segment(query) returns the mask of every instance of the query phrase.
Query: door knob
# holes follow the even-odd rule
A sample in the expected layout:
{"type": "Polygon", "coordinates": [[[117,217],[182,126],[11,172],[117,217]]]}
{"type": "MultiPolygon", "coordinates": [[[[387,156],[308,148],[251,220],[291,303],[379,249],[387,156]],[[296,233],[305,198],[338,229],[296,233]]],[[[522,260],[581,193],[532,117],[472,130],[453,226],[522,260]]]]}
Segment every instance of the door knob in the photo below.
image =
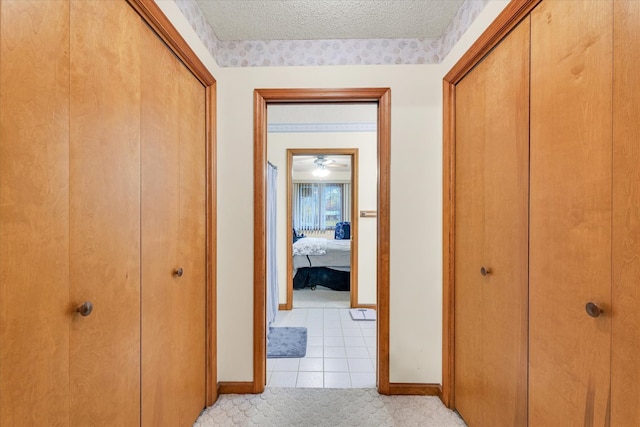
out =
{"type": "Polygon", "coordinates": [[[491,273],[491,271],[490,269],[483,266],[480,270],[480,273],[482,276],[486,276],[491,273]]]}
{"type": "Polygon", "coordinates": [[[92,303],[90,301],[86,301],[81,305],[76,308],[76,312],[80,313],[83,317],[89,316],[92,313],[93,307],[92,303]]]}
{"type": "Polygon", "coordinates": [[[599,306],[592,302],[588,302],[585,307],[585,309],[588,315],[594,318],[599,317],[600,315],[603,311],[599,306]]]}
{"type": "Polygon", "coordinates": [[[184,272],[182,268],[179,268],[175,270],[174,274],[178,277],[182,277],[182,276],[184,272]]]}

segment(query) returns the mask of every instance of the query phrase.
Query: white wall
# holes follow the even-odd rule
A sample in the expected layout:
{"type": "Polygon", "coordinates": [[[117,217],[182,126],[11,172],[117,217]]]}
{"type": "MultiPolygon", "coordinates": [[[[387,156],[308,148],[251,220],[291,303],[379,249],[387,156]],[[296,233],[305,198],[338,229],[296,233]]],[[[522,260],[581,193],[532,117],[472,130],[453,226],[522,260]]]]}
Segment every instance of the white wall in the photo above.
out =
{"type": "Polygon", "coordinates": [[[425,383],[441,383],[442,321],[442,77],[506,5],[506,1],[491,1],[441,65],[285,67],[218,68],[172,0],[156,0],[165,13],[210,68],[218,82],[217,140],[218,144],[218,381],[252,381],[253,287],[252,273],[253,211],[253,92],[254,88],[391,87],[391,134],[390,343],[390,382],[425,383]]]}
{"type": "MultiPolygon", "coordinates": [[[[269,133],[267,145],[269,161],[278,167],[277,229],[282,231],[278,233],[277,249],[278,255],[279,303],[286,303],[286,246],[289,242],[286,238],[286,185],[287,163],[286,150],[293,148],[358,148],[358,210],[376,210],[377,202],[377,132],[336,132],[326,133],[306,132],[304,133],[269,133]]],[[[376,220],[369,218],[358,218],[359,231],[358,242],[358,304],[376,304],[376,247],[377,235],[376,220]]],[[[336,172],[332,171],[335,177],[336,172]]]]}

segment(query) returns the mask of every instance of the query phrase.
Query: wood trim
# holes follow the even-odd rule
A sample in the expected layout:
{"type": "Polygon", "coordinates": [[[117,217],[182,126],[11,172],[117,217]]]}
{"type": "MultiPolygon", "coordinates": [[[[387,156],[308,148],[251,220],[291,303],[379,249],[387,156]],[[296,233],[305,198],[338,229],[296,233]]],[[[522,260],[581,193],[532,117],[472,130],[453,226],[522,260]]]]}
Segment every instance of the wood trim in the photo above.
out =
{"type": "Polygon", "coordinates": [[[454,346],[455,338],[454,311],[455,301],[455,162],[455,85],[474,67],[514,28],[543,0],[513,0],[500,14],[445,76],[443,80],[443,334],[442,401],[449,408],[455,408],[454,372],[455,350],[454,346]]]}
{"type": "Polygon", "coordinates": [[[278,307],[279,312],[281,310],[291,310],[289,307],[288,309],[286,304],[280,303],[278,307]]]}
{"type": "Polygon", "coordinates": [[[389,383],[390,394],[395,395],[409,395],[432,396],[436,396],[441,398],[442,390],[440,384],[421,383],[389,383]]]}
{"type": "MultiPolygon", "coordinates": [[[[351,156],[351,184],[352,188],[351,193],[351,228],[352,236],[357,236],[358,224],[358,219],[356,215],[358,206],[358,156],[359,150],[356,148],[330,148],[319,148],[287,149],[287,212],[288,242],[292,241],[293,235],[292,206],[291,202],[293,195],[293,184],[291,171],[293,166],[293,156],[298,155],[347,155],[351,156]]],[[[358,243],[357,239],[352,239],[350,258],[351,267],[350,276],[350,306],[353,307],[357,306],[358,283],[357,267],[358,243]]],[[[287,294],[286,309],[290,311],[293,307],[293,271],[292,258],[293,254],[291,245],[287,245],[287,294]]]]}
{"type": "Polygon", "coordinates": [[[157,5],[154,0],[126,0],[138,13],[144,20],[182,61],[204,86],[210,86],[215,83],[215,79],[204,64],[200,60],[187,43],[157,5]]]}
{"type": "Polygon", "coordinates": [[[378,101],[378,204],[378,224],[377,237],[378,241],[377,286],[377,322],[378,352],[377,357],[378,373],[378,391],[382,394],[390,394],[389,356],[390,352],[389,340],[390,318],[390,193],[391,107],[391,90],[386,90],[380,97],[378,101]]]}
{"type": "Polygon", "coordinates": [[[206,155],[207,169],[206,226],[207,232],[206,241],[207,264],[206,275],[207,279],[206,292],[206,315],[207,321],[206,334],[206,385],[206,405],[210,407],[217,399],[217,387],[213,387],[217,382],[217,309],[216,305],[217,285],[216,281],[217,261],[217,223],[216,219],[217,205],[217,180],[215,171],[217,170],[217,144],[215,128],[217,87],[215,82],[206,88],[206,109],[207,121],[206,125],[207,143],[207,151],[206,155]]]}
{"type": "Polygon", "coordinates": [[[451,83],[456,84],[478,63],[525,17],[543,0],[512,0],[491,24],[445,76],[444,81],[451,83]]]}
{"type": "Polygon", "coordinates": [[[378,237],[377,290],[378,324],[378,391],[383,394],[389,394],[389,287],[390,193],[390,88],[355,88],[351,89],[255,89],[254,94],[254,364],[253,393],[261,393],[264,389],[266,378],[266,359],[265,320],[266,312],[265,303],[266,285],[265,281],[266,265],[266,222],[265,205],[266,183],[266,103],[299,102],[378,102],[378,237]]]}
{"type": "MultiPolygon", "coordinates": [[[[287,188],[286,193],[287,198],[286,203],[287,238],[287,242],[292,242],[293,238],[292,200],[293,194],[293,182],[292,178],[293,158],[293,153],[289,150],[287,150],[287,180],[286,184],[287,188]]],[[[293,271],[292,260],[293,252],[291,244],[287,244],[286,259],[287,276],[286,277],[287,281],[285,310],[292,310],[293,306],[293,271]]]]}
{"type": "Polygon", "coordinates": [[[353,307],[351,308],[361,308],[374,309],[374,311],[377,307],[376,304],[356,304],[351,306],[353,307]]]}
{"type": "Polygon", "coordinates": [[[359,247],[359,218],[358,214],[359,204],[359,151],[357,148],[352,154],[351,189],[351,238],[352,242],[351,246],[350,263],[350,306],[354,309],[358,304],[359,277],[358,273],[359,267],[358,255],[359,247]]]}
{"type": "Polygon", "coordinates": [[[218,395],[225,394],[253,394],[254,384],[253,382],[220,382],[217,387],[217,391],[218,395]]]}
{"type": "Polygon", "coordinates": [[[254,344],[254,355],[253,366],[254,376],[252,393],[262,393],[266,384],[266,270],[266,202],[267,146],[266,142],[267,134],[267,100],[256,90],[254,94],[254,320],[253,324],[254,344]]]}
{"type": "Polygon", "coordinates": [[[217,96],[216,80],[186,42],[153,0],[126,0],[129,5],[138,13],[141,18],[164,42],[167,46],[185,65],[205,88],[206,144],[206,250],[206,331],[205,404],[210,407],[217,399],[218,394],[217,379],[217,322],[216,297],[217,287],[216,278],[217,248],[217,234],[216,221],[217,205],[216,154],[217,150],[216,131],[217,96]]]}
{"type": "Polygon", "coordinates": [[[449,409],[454,407],[453,387],[454,383],[454,333],[455,329],[454,320],[454,265],[454,247],[453,243],[455,227],[455,129],[454,121],[455,111],[455,85],[444,81],[443,86],[443,112],[444,122],[443,137],[444,141],[443,160],[443,304],[442,377],[442,401],[449,409]]]}
{"type": "Polygon", "coordinates": [[[277,103],[300,102],[303,96],[305,102],[366,102],[377,101],[390,89],[386,88],[359,88],[337,89],[326,88],[328,89],[255,89],[261,96],[270,103],[277,103]]]}

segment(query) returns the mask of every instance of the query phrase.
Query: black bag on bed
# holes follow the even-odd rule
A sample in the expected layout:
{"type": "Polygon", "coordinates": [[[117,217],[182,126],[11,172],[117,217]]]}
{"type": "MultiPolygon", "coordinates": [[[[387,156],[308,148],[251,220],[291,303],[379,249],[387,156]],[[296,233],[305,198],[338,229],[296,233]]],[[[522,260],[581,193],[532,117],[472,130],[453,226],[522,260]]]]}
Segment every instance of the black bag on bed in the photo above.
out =
{"type": "Polygon", "coordinates": [[[350,229],[350,222],[337,222],[335,228],[334,235],[334,239],[337,240],[350,240],[351,236],[350,229]]]}
{"type": "Polygon", "coordinates": [[[306,287],[313,287],[319,285],[338,291],[350,291],[350,272],[347,272],[335,270],[325,267],[309,267],[305,268],[299,268],[293,280],[293,289],[302,289],[306,287]]]}

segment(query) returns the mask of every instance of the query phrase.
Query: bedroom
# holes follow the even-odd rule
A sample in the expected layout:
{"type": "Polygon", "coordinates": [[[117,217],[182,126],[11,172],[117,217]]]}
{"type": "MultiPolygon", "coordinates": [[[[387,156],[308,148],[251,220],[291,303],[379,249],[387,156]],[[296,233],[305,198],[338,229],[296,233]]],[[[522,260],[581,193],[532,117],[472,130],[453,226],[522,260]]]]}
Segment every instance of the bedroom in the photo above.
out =
{"type": "Polygon", "coordinates": [[[375,387],[375,322],[367,322],[367,328],[360,328],[361,322],[353,322],[349,315],[349,308],[376,308],[376,242],[377,166],[377,105],[369,103],[353,104],[321,104],[275,105],[268,107],[268,132],[267,155],[270,163],[277,167],[277,196],[276,253],[279,311],[274,326],[306,326],[309,332],[306,357],[290,359],[267,359],[267,386],[328,387],[375,387]],[[314,176],[316,169],[325,169],[328,174],[322,177],[314,176]],[[358,337],[342,336],[346,333],[359,332],[358,337]],[[306,252],[304,247],[321,251],[316,253],[306,252]],[[367,217],[360,217],[360,211],[367,211],[367,217]]]}
{"type": "MultiPolygon", "coordinates": [[[[352,197],[357,197],[357,185],[352,185],[353,157],[357,160],[357,151],[348,150],[354,154],[330,155],[326,152],[287,149],[288,166],[286,170],[291,170],[292,182],[287,187],[289,193],[287,199],[290,204],[286,214],[291,218],[292,228],[292,256],[287,255],[287,260],[292,264],[287,266],[287,273],[292,270],[293,300],[293,308],[337,307],[350,308],[351,284],[355,282],[350,276],[358,270],[352,268],[352,251],[351,232],[353,223],[352,216],[352,197]]],[[[287,274],[287,285],[291,283],[287,274]]]]}

